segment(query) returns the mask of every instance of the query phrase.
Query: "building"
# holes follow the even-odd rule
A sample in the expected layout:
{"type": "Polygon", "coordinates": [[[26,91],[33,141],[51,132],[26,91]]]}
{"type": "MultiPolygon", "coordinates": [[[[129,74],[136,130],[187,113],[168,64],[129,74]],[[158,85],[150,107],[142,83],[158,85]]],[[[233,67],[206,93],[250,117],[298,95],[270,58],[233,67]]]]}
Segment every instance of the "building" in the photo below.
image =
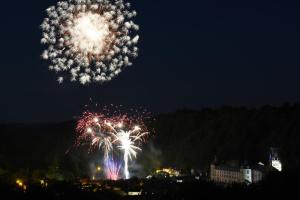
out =
{"type": "Polygon", "coordinates": [[[243,166],[238,165],[240,164],[232,163],[228,163],[226,164],[219,165],[215,164],[211,164],[210,171],[210,179],[215,182],[218,183],[230,184],[237,183],[241,184],[244,183],[248,184],[255,183],[256,183],[262,180],[263,176],[263,172],[257,168],[251,168],[247,165],[243,166]]]}
{"type": "Polygon", "coordinates": [[[160,169],[157,169],[150,175],[145,178],[148,178],[149,179],[153,177],[158,178],[172,178],[177,177],[181,175],[180,171],[175,169],[169,168],[164,168],[160,169]]]}
{"type": "Polygon", "coordinates": [[[271,148],[270,151],[269,159],[270,165],[271,166],[280,172],[282,171],[282,164],[280,160],[278,150],[275,148],[271,148]]]}

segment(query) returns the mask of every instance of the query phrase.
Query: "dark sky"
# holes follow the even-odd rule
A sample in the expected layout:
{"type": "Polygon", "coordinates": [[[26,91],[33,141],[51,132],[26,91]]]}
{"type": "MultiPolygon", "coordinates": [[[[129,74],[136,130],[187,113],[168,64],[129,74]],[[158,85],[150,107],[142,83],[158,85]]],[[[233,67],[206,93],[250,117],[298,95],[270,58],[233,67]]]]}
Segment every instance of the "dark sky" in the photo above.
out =
{"type": "Polygon", "coordinates": [[[69,119],[81,113],[85,104],[89,103],[90,98],[102,104],[122,104],[129,107],[134,106],[144,106],[154,113],[173,111],[182,107],[196,108],[226,105],[236,105],[257,106],[265,104],[281,104],[285,102],[300,102],[300,1],[272,1],[262,0],[256,1],[192,0],[131,0],[138,13],[136,20],[141,25],[140,56],[134,62],[133,66],[129,67],[114,80],[103,85],[97,84],[82,86],[77,83],[68,83],[61,85],[57,84],[55,74],[47,69],[48,63],[39,58],[43,48],[40,44],[41,31],[39,26],[45,16],[45,8],[57,2],[53,0],[9,0],[1,2],[1,15],[0,47],[1,69],[0,88],[1,92],[0,107],[0,122],[16,122],[57,121],[69,119]]]}

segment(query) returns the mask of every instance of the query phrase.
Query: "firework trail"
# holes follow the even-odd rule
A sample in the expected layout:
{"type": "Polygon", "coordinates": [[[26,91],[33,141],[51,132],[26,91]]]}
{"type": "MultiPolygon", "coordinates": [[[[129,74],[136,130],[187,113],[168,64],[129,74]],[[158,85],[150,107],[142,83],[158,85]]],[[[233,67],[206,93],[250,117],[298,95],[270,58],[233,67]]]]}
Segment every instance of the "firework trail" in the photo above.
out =
{"type": "Polygon", "coordinates": [[[113,159],[109,159],[105,161],[105,168],[106,178],[110,180],[118,180],[119,178],[119,174],[121,166],[121,164],[113,159]]]}
{"type": "Polygon", "coordinates": [[[138,56],[138,50],[137,45],[139,37],[136,33],[140,27],[131,20],[137,15],[136,11],[131,10],[131,3],[126,3],[122,0],[65,0],[58,2],[56,6],[51,6],[46,10],[47,16],[44,20],[41,26],[43,32],[41,42],[47,46],[46,50],[42,53],[42,58],[51,62],[49,69],[58,73],[58,82],[62,83],[68,73],[70,81],[78,81],[82,84],[86,84],[92,82],[99,82],[101,83],[109,81],[120,73],[124,67],[133,65],[129,58],[134,58],[138,56]]]}

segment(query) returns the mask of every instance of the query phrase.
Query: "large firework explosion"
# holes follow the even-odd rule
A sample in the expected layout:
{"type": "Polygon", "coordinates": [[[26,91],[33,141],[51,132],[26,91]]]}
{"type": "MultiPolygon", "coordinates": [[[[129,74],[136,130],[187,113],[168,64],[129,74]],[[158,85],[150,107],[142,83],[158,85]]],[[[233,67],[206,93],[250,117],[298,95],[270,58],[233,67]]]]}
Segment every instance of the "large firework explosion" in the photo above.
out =
{"type": "Polygon", "coordinates": [[[49,69],[54,71],[59,74],[58,80],[61,84],[64,80],[67,73],[71,81],[78,81],[82,84],[86,84],[92,82],[104,82],[109,81],[120,73],[124,67],[132,65],[130,59],[138,56],[138,50],[137,45],[139,37],[136,33],[140,27],[131,20],[137,15],[136,11],[131,10],[131,3],[126,3],[122,0],[67,0],[58,2],[56,6],[52,6],[47,9],[47,18],[45,18],[41,26],[43,31],[41,43],[47,45],[47,49],[42,53],[42,58],[50,61],[49,69]]]}
{"type": "MultiPolygon", "coordinates": [[[[77,126],[78,138],[77,143],[88,142],[92,148],[97,148],[103,151],[103,155],[104,163],[106,163],[106,172],[111,172],[106,174],[112,175],[116,173],[116,167],[111,165],[116,162],[112,162],[110,158],[118,150],[122,152],[123,156],[124,166],[123,165],[124,172],[124,176],[127,180],[130,176],[128,166],[129,161],[133,160],[137,156],[138,152],[142,151],[141,146],[142,142],[144,142],[146,137],[149,133],[143,121],[145,118],[145,114],[149,113],[145,111],[140,112],[136,112],[130,116],[123,113],[119,110],[114,107],[114,111],[112,112],[106,107],[101,113],[89,112],[90,111],[85,112],[79,120],[77,126]],[[111,167],[109,170],[107,167],[111,167]]],[[[110,179],[110,176],[106,177],[110,179]]]]}

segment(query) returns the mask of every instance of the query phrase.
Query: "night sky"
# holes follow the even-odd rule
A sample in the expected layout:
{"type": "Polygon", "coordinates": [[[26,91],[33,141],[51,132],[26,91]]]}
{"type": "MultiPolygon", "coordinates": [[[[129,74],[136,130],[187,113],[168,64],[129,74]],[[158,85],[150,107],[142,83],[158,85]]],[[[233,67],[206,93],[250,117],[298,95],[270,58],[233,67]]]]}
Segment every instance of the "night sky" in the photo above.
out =
{"type": "Polygon", "coordinates": [[[62,86],[57,83],[55,73],[48,71],[48,63],[40,58],[43,47],[40,43],[41,33],[39,26],[46,15],[45,9],[56,2],[55,0],[11,0],[1,2],[1,15],[0,47],[1,69],[0,88],[1,92],[0,107],[0,123],[13,122],[55,122],[71,119],[82,112],[85,104],[89,103],[90,98],[101,104],[122,104],[129,107],[143,106],[154,113],[175,111],[180,108],[197,108],[227,105],[240,106],[258,106],[266,104],[279,105],[286,102],[300,102],[300,1],[275,1],[240,1],[232,2],[221,0],[131,0],[133,6],[138,12],[137,23],[141,26],[140,35],[140,55],[134,62],[134,66],[126,68],[114,81],[103,84],[92,84],[85,86],[75,83],[66,82],[62,86]]]}

